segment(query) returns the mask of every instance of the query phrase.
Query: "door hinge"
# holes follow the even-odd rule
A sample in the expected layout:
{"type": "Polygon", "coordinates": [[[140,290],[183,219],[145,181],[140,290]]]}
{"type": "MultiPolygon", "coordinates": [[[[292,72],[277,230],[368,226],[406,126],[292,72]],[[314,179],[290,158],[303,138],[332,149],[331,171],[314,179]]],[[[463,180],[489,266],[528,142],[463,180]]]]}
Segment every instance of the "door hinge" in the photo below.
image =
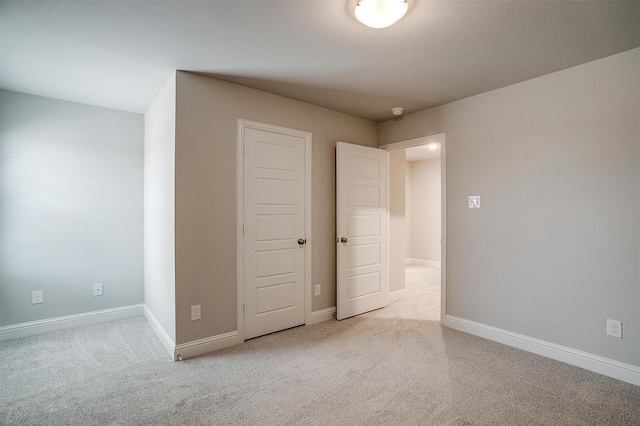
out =
{"type": "Polygon", "coordinates": [[[245,234],[245,226],[243,223],[243,237],[245,234]]]}
{"type": "Polygon", "coordinates": [[[245,305],[243,302],[243,313],[245,313],[245,305]]]}

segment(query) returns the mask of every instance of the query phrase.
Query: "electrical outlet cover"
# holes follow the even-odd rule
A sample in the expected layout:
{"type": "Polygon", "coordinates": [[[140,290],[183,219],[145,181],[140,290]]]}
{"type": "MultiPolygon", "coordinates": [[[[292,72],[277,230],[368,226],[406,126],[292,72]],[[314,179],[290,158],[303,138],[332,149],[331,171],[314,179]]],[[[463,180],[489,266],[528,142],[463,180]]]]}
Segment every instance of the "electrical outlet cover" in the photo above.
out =
{"type": "Polygon", "coordinates": [[[607,319],[607,335],[612,336],[618,338],[622,338],[622,322],[620,321],[615,320],[607,319]]]}
{"type": "Polygon", "coordinates": [[[469,208],[480,208],[480,196],[469,196],[469,208]]]}
{"type": "Polygon", "coordinates": [[[43,303],[43,291],[41,290],[39,291],[32,291],[32,304],[39,304],[43,303]]]}
{"type": "Polygon", "coordinates": [[[191,306],[191,319],[192,321],[201,319],[201,305],[195,305],[191,306]]]}
{"type": "Polygon", "coordinates": [[[101,283],[97,284],[94,284],[93,287],[93,296],[102,296],[103,294],[103,287],[101,283]]]}

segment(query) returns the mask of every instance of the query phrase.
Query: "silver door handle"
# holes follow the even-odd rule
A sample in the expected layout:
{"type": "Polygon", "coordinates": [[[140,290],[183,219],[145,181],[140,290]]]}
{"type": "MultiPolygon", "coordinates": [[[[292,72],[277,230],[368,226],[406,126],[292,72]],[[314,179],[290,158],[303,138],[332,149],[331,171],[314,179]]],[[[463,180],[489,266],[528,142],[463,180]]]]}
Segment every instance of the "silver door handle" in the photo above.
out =
{"type": "Polygon", "coordinates": [[[347,243],[348,242],[348,238],[344,237],[343,237],[339,240],[343,243],[347,243]]]}
{"type": "Polygon", "coordinates": [[[306,244],[306,239],[304,239],[300,238],[299,240],[298,238],[298,243],[299,245],[303,245],[306,244]]]}

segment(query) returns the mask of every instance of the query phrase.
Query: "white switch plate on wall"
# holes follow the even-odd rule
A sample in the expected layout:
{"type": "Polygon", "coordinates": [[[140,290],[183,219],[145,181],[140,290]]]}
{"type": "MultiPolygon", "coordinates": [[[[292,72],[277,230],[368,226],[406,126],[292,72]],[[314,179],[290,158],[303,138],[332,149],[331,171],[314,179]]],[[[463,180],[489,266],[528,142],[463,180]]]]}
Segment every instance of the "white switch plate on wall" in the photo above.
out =
{"type": "Polygon", "coordinates": [[[319,296],[321,293],[321,286],[320,284],[316,284],[315,287],[315,296],[319,296]]]}
{"type": "Polygon", "coordinates": [[[480,208],[480,196],[469,196],[469,208],[480,208]]]}

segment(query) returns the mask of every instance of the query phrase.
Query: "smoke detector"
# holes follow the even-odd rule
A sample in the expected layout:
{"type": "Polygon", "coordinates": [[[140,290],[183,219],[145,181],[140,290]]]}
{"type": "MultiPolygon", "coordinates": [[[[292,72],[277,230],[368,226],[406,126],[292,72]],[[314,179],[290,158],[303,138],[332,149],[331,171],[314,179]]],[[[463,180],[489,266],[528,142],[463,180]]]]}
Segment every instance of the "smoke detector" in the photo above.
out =
{"type": "Polygon", "coordinates": [[[400,107],[395,107],[391,109],[393,115],[398,116],[402,115],[404,111],[404,108],[400,107]]]}

